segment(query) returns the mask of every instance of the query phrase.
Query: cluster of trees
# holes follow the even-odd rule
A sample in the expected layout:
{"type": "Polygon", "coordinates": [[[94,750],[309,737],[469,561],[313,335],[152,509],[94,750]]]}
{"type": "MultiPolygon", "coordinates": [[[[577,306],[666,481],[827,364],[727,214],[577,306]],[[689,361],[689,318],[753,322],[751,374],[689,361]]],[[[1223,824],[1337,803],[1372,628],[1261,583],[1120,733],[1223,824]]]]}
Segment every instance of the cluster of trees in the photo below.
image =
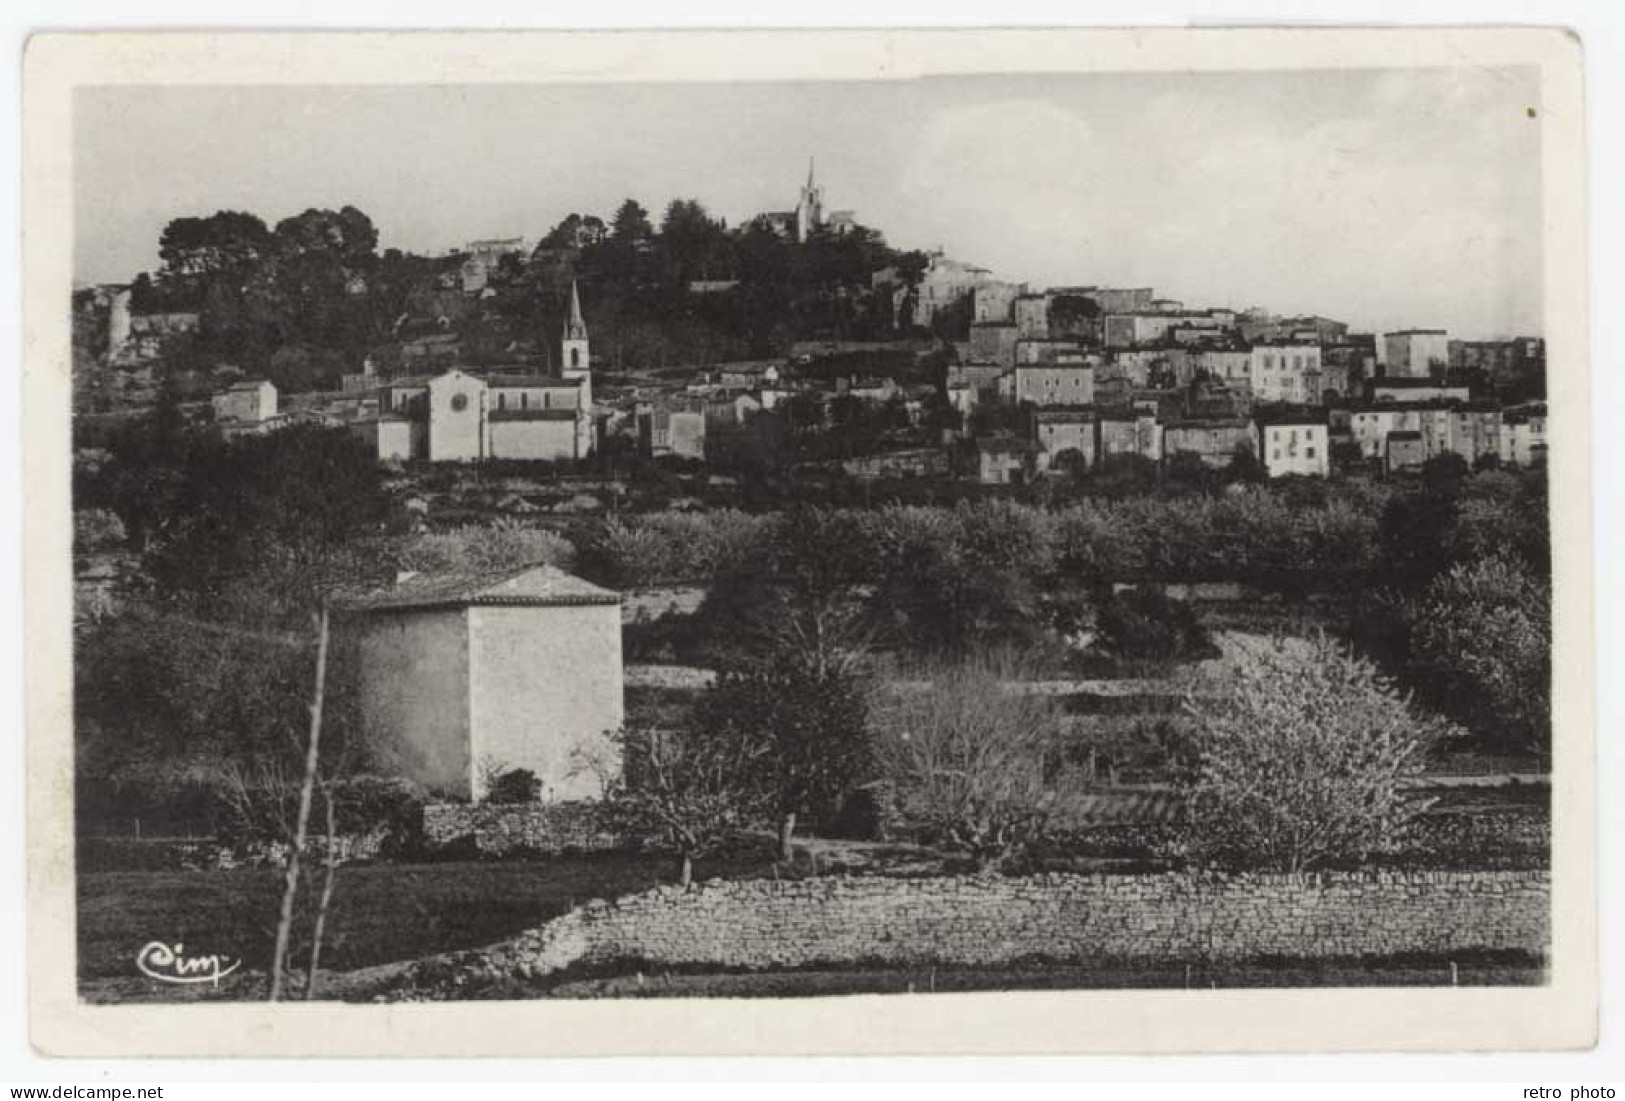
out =
{"type": "Polygon", "coordinates": [[[174,219],[164,229],[158,246],[162,267],[155,273],[141,273],[132,286],[132,308],[137,312],[198,311],[200,331],[170,348],[172,365],[181,369],[227,362],[267,375],[283,389],[300,390],[336,384],[338,374],[355,369],[369,346],[387,332],[406,306],[406,296],[420,274],[416,260],[394,251],[377,255],[378,232],[368,216],[353,206],[336,210],[310,209],[269,226],[255,214],[233,211],[174,219]]]}
{"type": "MultiPolygon", "coordinates": [[[[679,856],[681,884],[691,879],[694,860],[776,821],[784,859],[797,814],[809,813],[821,829],[839,828],[837,808],[865,794],[870,828],[902,829],[919,840],[962,855],[980,872],[1023,867],[1049,841],[1079,827],[1091,777],[1069,755],[1064,706],[1053,696],[1022,690],[1019,682],[1031,663],[1019,650],[992,651],[901,669],[889,680],[864,679],[851,664],[819,674],[781,654],[774,669],[724,676],[679,729],[622,733],[627,768],[611,784],[609,802],[623,827],[679,856]]],[[[1374,668],[1343,645],[1321,638],[1260,645],[1233,662],[1233,675],[1186,698],[1193,722],[1173,750],[1175,783],[1185,806],[1168,852],[1191,866],[1297,872],[1357,862],[1400,847],[1426,804],[1413,785],[1436,731],[1374,668]]]]}
{"type": "Polygon", "coordinates": [[[758,219],[734,229],[691,197],[669,201],[656,228],[647,209],[633,199],[624,200],[606,225],[594,216],[569,215],[544,238],[525,275],[547,301],[558,301],[571,278],[579,281],[600,340],[601,353],[611,365],[647,366],[783,353],[793,340],[816,337],[843,339],[889,335],[894,320],[891,299],[871,288],[871,273],[890,266],[917,281],[925,266],[923,253],[902,253],[888,247],[880,234],[860,225],[840,233],[820,228],[802,243],[789,240],[758,219]],[[732,289],[694,293],[689,288],[696,283],[733,284],[732,289]]]}
{"type": "MultiPolygon", "coordinates": [[[[307,427],[224,442],[155,415],[114,436],[104,463],[75,470],[75,510],[114,516],[139,565],[121,614],[81,626],[75,648],[76,775],[95,795],[80,802],[87,810],[192,803],[203,817],[219,814],[217,792],[226,765],[267,773],[283,767],[308,722],[309,686],[317,643],[311,617],[335,587],[386,580],[394,564],[384,550],[397,540],[378,469],[360,441],[346,433],[307,427]]],[[[337,646],[330,660],[335,672],[327,708],[330,751],[335,759],[361,764],[372,752],[361,743],[346,669],[354,656],[337,646]]]]}
{"type": "MultiPolygon", "coordinates": [[[[894,319],[890,292],[874,293],[870,274],[887,266],[917,280],[925,264],[923,254],[892,251],[878,233],[861,226],[839,233],[821,229],[801,244],[787,240],[759,221],[733,230],[695,199],[679,198],[668,203],[657,228],[644,206],[627,198],[609,220],[571,213],[545,235],[532,256],[504,256],[488,279],[493,297],[474,306],[460,305],[448,315],[468,342],[498,350],[517,340],[544,349],[557,337],[571,280],[579,280],[599,343],[599,355],[613,365],[646,366],[782,353],[793,340],[807,336],[867,337],[891,332],[894,319]],[[732,284],[731,290],[691,292],[697,283],[732,284]],[[486,329],[499,330],[500,340],[480,342],[486,329]]],[[[137,277],[132,306],[138,312],[198,311],[199,332],[172,341],[168,361],[180,371],[231,363],[269,377],[287,392],[335,386],[341,373],[354,371],[370,348],[395,336],[403,317],[432,321],[443,314],[442,279],[455,298],[463,255],[427,257],[392,249],[378,251],[379,232],[364,211],[346,205],[338,210],[311,209],[269,225],[256,214],[232,210],[173,219],[161,233],[159,270],[137,277]]]]}
{"type": "Polygon", "coordinates": [[[1392,499],[1383,512],[1379,539],[1386,568],[1377,587],[1361,603],[1353,624],[1354,637],[1385,669],[1432,706],[1508,749],[1546,754],[1551,748],[1551,555],[1545,473],[1486,470],[1471,475],[1457,456],[1430,460],[1419,491],[1392,499]]]}
{"type": "MultiPolygon", "coordinates": [[[[1195,496],[1081,500],[1054,508],[997,498],[961,502],[953,507],[901,505],[826,510],[835,548],[857,580],[879,581],[889,561],[911,555],[939,556],[980,569],[979,548],[1000,543],[1019,545],[1019,554],[1001,553],[994,565],[1015,570],[1033,584],[1050,585],[1061,580],[1231,579],[1266,583],[1282,575],[1300,575],[1317,587],[1333,588],[1380,565],[1378,514],[1385,488],[1349,487],[1315,498],[1267,487],[1216,497],[1195,496]]],[[[775,529],[794,524],[795,511],[749,516],[729,509],[700,514],[648,514],[614,520],[600,530],[583,532],[583,567],[626,585],[721,577],[735,571],[744,557],[791,558],[803,549],[774,536],[775,529]]],[[[785,569],[783,562],[769,561],[763,568],[785,569]]]]}

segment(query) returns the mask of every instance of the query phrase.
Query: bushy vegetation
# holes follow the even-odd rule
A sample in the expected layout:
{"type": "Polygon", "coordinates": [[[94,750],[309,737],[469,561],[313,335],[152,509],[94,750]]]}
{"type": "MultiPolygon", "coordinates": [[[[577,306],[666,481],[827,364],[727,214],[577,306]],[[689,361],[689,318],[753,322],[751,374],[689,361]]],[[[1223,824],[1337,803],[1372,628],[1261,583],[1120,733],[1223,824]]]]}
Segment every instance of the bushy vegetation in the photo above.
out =
{"type": "Polygon", "coordinates": [[[575,563],[576,549],[570,541],[550,530],[527,526],[506,518],[487,525],[466,525],[447,530],[421,533],[403,540],[395,559],[399,569],[426,572],[494,571],[547,563],[569,571],[575,563]]]}
{"type": "Polygon", "coordinates": [[[1191,606],[1185,602],[1171,599],[1159,590],[1147,587],[1138,587],[1115,593],[1108,591],[1102,597],[1096,613],[1097,646],[1109,656],[1133,659],[1187,660],[1216,656],[1217,649],[1191,606]]]}
{"type": "Polygon", "coordinates": [[[1256,867],[1296,874],[1338,860],[1357,860],[1398,847],[1408,826],[1426,806],[1409,787],[1421,771],[1431,728],[1371,665],[1325,637],[1255,647],[1240,654],[1220,684],[1193,698],[1192,759],[1182,782],[1186,803],[1187,842],[1194,857],[1232,867],[1256,867]]]}

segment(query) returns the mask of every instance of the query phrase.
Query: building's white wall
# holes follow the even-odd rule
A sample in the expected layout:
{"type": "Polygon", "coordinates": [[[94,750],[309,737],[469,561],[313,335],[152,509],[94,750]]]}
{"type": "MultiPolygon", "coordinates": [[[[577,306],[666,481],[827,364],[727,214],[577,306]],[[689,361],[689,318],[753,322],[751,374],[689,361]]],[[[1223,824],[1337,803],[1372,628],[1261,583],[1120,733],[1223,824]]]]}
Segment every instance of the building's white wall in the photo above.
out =
{"type": "Polygon", "coordinates": [[[1449,362],[1449,342],[1447,332],[1384,333],[1383,345],[1385,366],[1390,377],[1427,377],[1433,365],[1446,366],[1449,362]]]}
{"type": "Polygon", "coordinates": [[[421,423],[409,421],[380,421],[378,428],[378,455],[381,460],[407,460],[420,457],[425,453],[426,429],[421,423]]]}
{"type": "Polygon", "coordinates": [[[1257,400],[1268,402],[1307,403],[1319,401],[1318,387],[1311,384],[1310,378],[1320,373],[1320,350],[1317,345],[1266,345],[1255,347],[1251,354],[1251,381],[1252,391],[1257,400]]]}
{"type": "Polygon", "coordinates": [[[489,426],[490,457],[498,459],[531,460],[550,460],[569,459],[577,456],[577,438],[576,419],[563,420],[493,420],[489,426]]]}
{"type": "Polygon", "coordinates": [[[604,736],[624,724],[621,611],[617,604],[557,607],[476,607],[469,609],[471,642],[473,750],[476,762],[490,760],[511,768],[530,768],[542,782],[544,797],[551,800],[593,798],[602,792],[596,775],[578,769],[582,753],[613,760],[613,746],[604,736]]]}
{"type": "Polygon", "coordinates": [[[445,611],[406,611],[364,614],[354,620],[360,663],[360,703],[365,733],[403,776],[449,797],[469,797],[472,793],[474,759],[470,755],[470,710],[467,612],[462,609],[445,611]]]}
{"type": "Polygon", "coordinates": [[[458,371],[451,371],[432,380],[429,384],[429,423],[428,458],[432,461],[470,461],[484,458],[487,453],[485,434],[485,399],[486,387],[483,381],[458,371]],[[463,408],[455,408],[460,397],[463,408]]]}
{"type": "Polygon", "coordinates": [[[1064,451],[1075,450],[1080,454],[1086,467],[1092,467],[1095,462],[1095,422],[1091,421],[1040,421],[1037,426],[1038,441],[1042,449],[1039,458],[1041,468],[1047,470],[1052,466],[1055,458],[1064,451]]]}
{"type": "Polygon", "coordinates": [[[1329,449],[1328,431],[1325,425],[1267,425],[1262,430],[1263,458],[1269,477],[1288,475],[1325,476],[1329,473],[1328,453],[1329,449]]]}

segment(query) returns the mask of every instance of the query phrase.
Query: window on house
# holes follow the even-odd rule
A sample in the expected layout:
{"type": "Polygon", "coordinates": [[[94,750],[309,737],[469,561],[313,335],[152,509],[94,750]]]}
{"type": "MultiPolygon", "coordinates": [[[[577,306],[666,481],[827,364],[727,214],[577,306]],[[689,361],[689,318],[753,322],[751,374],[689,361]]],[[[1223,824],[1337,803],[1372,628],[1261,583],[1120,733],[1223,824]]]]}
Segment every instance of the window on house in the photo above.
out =
{"type": "Polygon", "coordinates": [[[1306,457],[1310,459],[1315,458],[1315,448],[1311,446],[1306,448],[1306,457]]]}

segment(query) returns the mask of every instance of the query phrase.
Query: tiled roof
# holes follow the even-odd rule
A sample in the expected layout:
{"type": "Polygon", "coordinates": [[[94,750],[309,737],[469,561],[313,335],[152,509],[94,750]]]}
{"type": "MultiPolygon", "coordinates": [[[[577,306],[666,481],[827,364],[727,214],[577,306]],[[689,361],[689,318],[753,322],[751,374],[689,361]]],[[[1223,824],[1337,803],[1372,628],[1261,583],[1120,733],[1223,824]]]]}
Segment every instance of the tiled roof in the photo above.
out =
{"type": "Polygon", "coordinates": [[[461,572],[413,575],[387,589],[345,597],[336,603],[341,610],[349,612],[450,609],[472,606],[546,606],[619,605],[620,594],[600,587],[551,566],[535,565],[495,572],[461,572]]]}

